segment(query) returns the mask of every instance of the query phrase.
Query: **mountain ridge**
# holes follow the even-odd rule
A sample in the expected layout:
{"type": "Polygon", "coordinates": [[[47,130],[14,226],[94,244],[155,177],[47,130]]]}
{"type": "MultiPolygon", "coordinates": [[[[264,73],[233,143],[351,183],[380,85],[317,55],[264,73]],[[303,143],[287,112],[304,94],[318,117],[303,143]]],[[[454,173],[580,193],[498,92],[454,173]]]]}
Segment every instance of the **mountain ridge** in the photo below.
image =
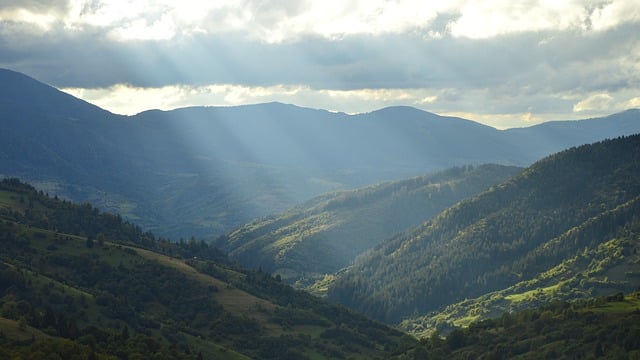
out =
{"type": "MultiPolygon", "coordinates": [[[[0,91],[0,116],[6,128],[0,135],[0,174],[18,176],[49,192],[80,202],[90,201],[100,208],[118,213],[161,235],[175,239],[195,235],[213,238],[265,214],[282,211],[322,193],[353,188],[420,175],[456,166],[490,163],[525,166],[545,155],[603,136],[601,131],[591,130],[565,141],[574,130],[564,128],[552,135],[521,130],[515,135],[467,120],[443,117],[410,107],[391,107],[368,113],[351,115],[276,103],[247,105],[238,107],[195,107],[164,111],[147,111],[131,116],[115,115],[24,75],[7,70],[0,70],[0,82],[4,85],[0,91]]],[[[630,128],[618,128],[613,124],[611,132],[623,135],[631,130],[640,132],[640,121],[634,122],[640,112],[628,113],[630,128]]],[[[606,117],[601,123],[611,124],[606,117]]]]}

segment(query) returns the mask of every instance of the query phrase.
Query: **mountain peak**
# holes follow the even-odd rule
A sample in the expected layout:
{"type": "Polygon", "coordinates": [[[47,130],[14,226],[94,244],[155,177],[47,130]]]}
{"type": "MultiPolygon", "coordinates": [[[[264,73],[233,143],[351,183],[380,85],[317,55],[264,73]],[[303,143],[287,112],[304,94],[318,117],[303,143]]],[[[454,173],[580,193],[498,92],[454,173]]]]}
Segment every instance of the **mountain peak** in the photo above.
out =
{"type": "Polygon", "coordinates": [[[52,86],[39,81],[22,73],[7,69],[0,69],[0,102],[7,104],[11,104],[16,105],[24,109],[28,109],[38,111],[43,111],[51,115],[56,115],[67,116],[77,118],[84,118],[80,115],[91,115],[93,118],[98,112],[103,115],[111,113],[92,104],[59,90],[52,86]]]}
{"type": "Polygon", "coordinates": [[[412,115],[420,115],[425,116],[423,115],[439,116],[439,115],[420,109],[411,106],[403,105],[396,105],[392,106],[385,107],[365,114],[386,114],[391,113],[407,115],[411,114],[412,115]]]}

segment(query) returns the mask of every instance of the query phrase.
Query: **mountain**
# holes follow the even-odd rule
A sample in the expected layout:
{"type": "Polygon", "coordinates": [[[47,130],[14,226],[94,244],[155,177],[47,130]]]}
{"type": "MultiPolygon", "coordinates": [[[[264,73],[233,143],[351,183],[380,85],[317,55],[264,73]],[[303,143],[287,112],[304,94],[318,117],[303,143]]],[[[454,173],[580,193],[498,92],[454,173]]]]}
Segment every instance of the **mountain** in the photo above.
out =
{"type": "Polygon", "coordinates": [[[538,146],[534,148],[535,152],[531,156],[532,162],[550,154],[566,149],[564,148],[558,148],[556,144],[563,142],[576,146],[578,145],[592,143],[606,139],[615,138],[622,135],[629,135],[638,133],[638,122],[639,110],[633,109],[614,114],[604,118],[587,119],[579,121],[552,121],[525,128],[515,128],[503,130],[505,134],[510,137],[517,143],[531,143],[538,142],[538,146]]]}
{"type": "Polygon", "coordinates": [[[233,258],[246,266],[263,269],[281,275],[283,280],[292,283],[297,282],[296,287],[308,287],[319,281],[326,287],[325,276],[329,276],[352,263],[358,256],[395,234],[429,219],[453,204],[501,182],[520,171],[521,168],[496,165],[458,167],[432,174],[399,181],[393,181],[358,189],[322,195],[282,213],[257,219],[217,239],[216,244],[233,258]]]}
{"type": "Polygon", "coordinates": [[[336,305],[332,305],[285,285],[265,272],[245,270],[232,262],[218,250],[192,238],[188,242],[175,243],[162,240],[113,214],[100,212],[89,204],[77,205],[49,197],[16,179],[6,179],[0,182],[0,358],[121,359],[125,358],[194,359],[208,358],[225,359],[392,358],[417,344],[409,336],[336,305]]]}
{"type": "MultiPolygon", "coordinates": [[[[564,292],[571,296],[581,293],[592,296],[611,291],[633,291],[639,286],[640,258],[637,254],[640,236],[640,134],[569,149],[541,160],[509,180],[469,199],[461,201],[427,222],[383,242],[338,277],[328,291],[329,298],[376,318],[391,323],[422,316],[450,305],[517,285],[520,291],[510,293],[516,301],[529,297],[541,299],[550,294],[559,296],[564,292]]],[[[487,316],[479,307],[469,314],[487,316]]]]}
{"type": "MultiPolygon", "coordinates": [[[[594,297],[634,290],[638,283],[637,279],[640,274],[637,265],[639,243],[633,237],[639,231],[636,224],[620,230],[621,235],[605,240],[596,246],[586,248],[563,260],[558,264],[536,275],[532,279],[523,280],[505,288],[487,293],[475,298],[469,298],[447,306],[443,309],[425,315],[407,318],[400,324],[400,328],[419,337],[429,336],[435,331],[445,334],[456,328],[469,326],[478,320],[498,317],[507,312],[522,311],[548,305],[555,301],[567,301],[588,300],[594,297]]],[[[603,214],[578,227],[569,235],[559,238],[560,241],[576,241],[580,238],[592,236],[595,228],[610,226],[620,219],[630,218],[640,210],[638,201],[633,201],[603,214]]]]}
{"type": "Polygon", "coordinates": [[[525,166],[549,153],[602,138],[604,127],[616,136],[640,131],[637,110],[624,113],[625,123],[619,121],[620,115],[588,121],[584,128],[581,121],[555,126],[502,131],[464,119],[440,116],[408,107],[393,107],[363,114],[350,115],[275,103],[233,107],[196,107],[164,111],[151,110],[130,117],[113,114],[19,73],[0,69],[0,118],[4,124],[0,137],[0,175],[20,177],[48,192],[80,202],[88,201],[102,209],[117,213],[162,236],[178,239],[192,234],[213,237],[227,232],[255,218],[284,210],[325,192],[350,189],[381,182],[417,176],[455,166],[489,163],[525,166]]]}

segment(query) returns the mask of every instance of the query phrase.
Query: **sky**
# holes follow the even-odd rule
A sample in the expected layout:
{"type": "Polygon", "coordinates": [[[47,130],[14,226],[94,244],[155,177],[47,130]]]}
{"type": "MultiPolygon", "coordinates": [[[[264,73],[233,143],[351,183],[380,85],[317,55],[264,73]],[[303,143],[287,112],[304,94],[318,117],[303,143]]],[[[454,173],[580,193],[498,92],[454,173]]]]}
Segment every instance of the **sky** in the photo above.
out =
{"type": "Polygon", "coordinates": [[[546,121],[591,118],[640,107],[640,4],[637,0],[590,1],[534,0],[426,0],[422,1],[266,0],[159,0],[0,0],[0,67],[21,72],[113,112],[131,115],[147,109],[170,109],[194,105],[227,106],[277,101],[301,106],[350,113],[368,112],[389,106],[406,105],[443,115],[459,116],[498,128],[523,127],[546,121]]]}

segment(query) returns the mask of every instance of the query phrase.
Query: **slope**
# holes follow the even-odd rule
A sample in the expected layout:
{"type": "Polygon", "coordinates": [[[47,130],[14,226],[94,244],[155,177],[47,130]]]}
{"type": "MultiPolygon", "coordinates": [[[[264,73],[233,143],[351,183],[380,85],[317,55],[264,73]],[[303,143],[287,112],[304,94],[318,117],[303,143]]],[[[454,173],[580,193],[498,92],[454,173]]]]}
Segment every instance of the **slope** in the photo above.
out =
{"type": "Polygon", "coordinates": [[[590,222],[626,203],[631,206],[640,193],[640,135],[573,148],[541,160],[514,178],[479,195],[459,203],[422,225],[384,242],[342,275],[329,290],[329,298],[382,320],[395,323],[408,316],[418,316],[467,298],[473,298],[534,278],[587,248],[594,249],[637,220],[633,211],[622,217],[613,217],[597,226],[589,227],[590,222]],[[587,236],[569,236],[580,227],[588,228],[587,236]]]}
{"type": "Polygon", "coordinates": [[[469,328],[456,330],[444,339],[434,336],[423,340],[419,346],[407,354],[415,359],[466,359],[470,358],[487,359],[517,359],[548,358],[559,359],[596,358],[616,359],[637,358],[640,354],[640,294],[636,292],[626,296],[621,293],[587,300],[570,302],[556,301],[537,308],[510,314],[506,313],[498,318],[473,323],[469,328]]]}
{"type": "Polygon", "coordinates": [[[510,312],[533,308],[555,301],[572,301],[578,299],[585,300],[597,296],[603,296],[618,292],[629,292],[637,289],[640,275],[640,257],[638,253],[640,246],[640,218],[640,196],[630,201],[596,216],[547,243],[541,248],[536,250],[536,257],[553,257],[553,253],[559,253],[566,249],[566,244],[586,243],[585,239],[592,239],[591,243],[547,270],[537,274],[531,279],[520,281],[513,285],[481,296],[477,298],[467,299],[430,314],[404,320],[400,327],[419,337],[427,336],[435,331],[446,333],[455,328],[467,326],[473,321],[500,316],[505,312],[510,312]]]}
{"type": "Polygon", "coordinates": [[[217,239],[216,244],[245,266],[264,269],[281,275],[282,279],[306,288],[325,276],[336,272],[353,262],[357,256],[372,248],[385,239],[409,227],[417,225],[464,198],[475,194],[503,181],[518,172],[520,168],[495,165],[484,165],[453,168],[439,173],[398,181],[389,182],[354,190],[322,195],[288,211],[258,219],[217,239]]]}
{"type": "Polygon", "coordinates": [[[243,270],[227,260],[224,254],[195,239],[180,244],[162,241],[113,215],[99,212],[88,204],[80,206],[50,198],[15,179],[0,181],[0,318],[0,325],[18,336],[0,338],[1,352],[16,354],[25,352],[23,339],[34,334],[30,354],[48,348],[66,358],[71,358],[70,353],[101,358],[144,356],[165,359],[221,358],[225,359],[256,358],[387,358],[413,344],[413,340],[400,332],[281,284],[266,273],[243,270]]]}

